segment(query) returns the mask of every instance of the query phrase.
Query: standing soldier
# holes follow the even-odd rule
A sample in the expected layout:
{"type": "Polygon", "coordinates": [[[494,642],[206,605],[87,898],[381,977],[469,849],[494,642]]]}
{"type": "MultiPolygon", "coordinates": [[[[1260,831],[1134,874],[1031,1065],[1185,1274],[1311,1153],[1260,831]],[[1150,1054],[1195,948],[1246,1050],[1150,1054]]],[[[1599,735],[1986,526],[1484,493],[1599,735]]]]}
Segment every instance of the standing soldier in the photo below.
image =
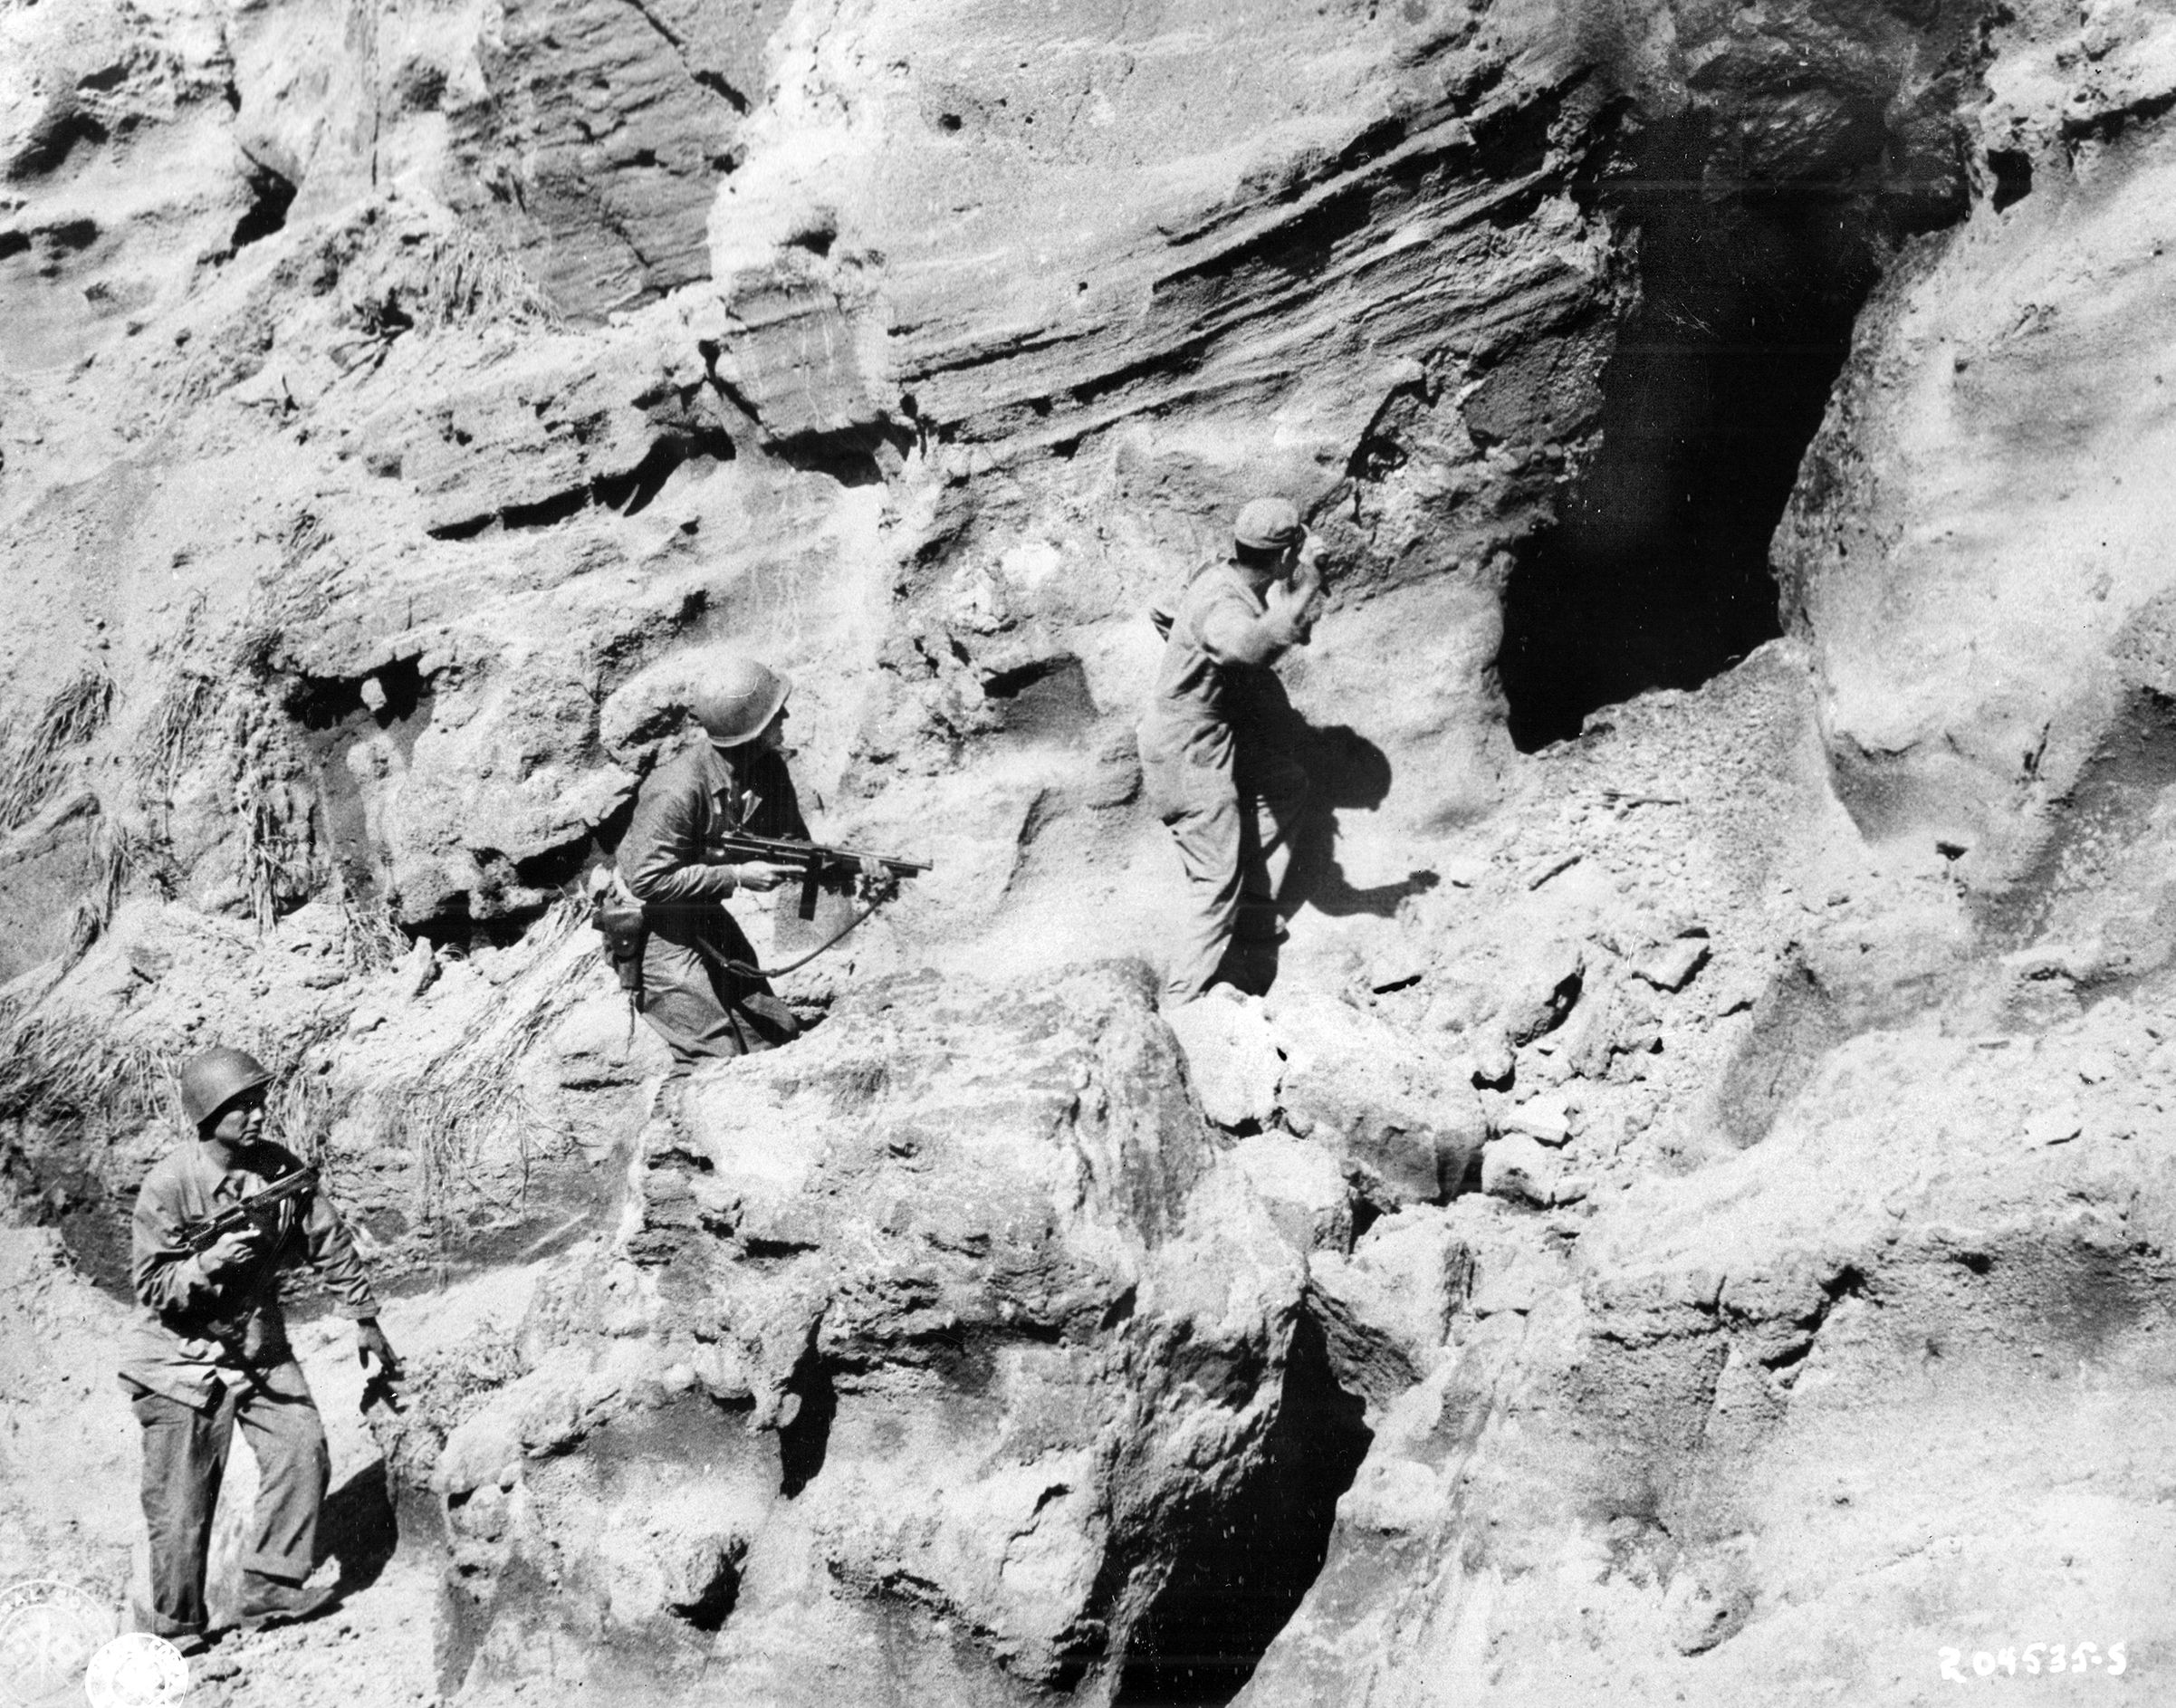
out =
{"type": "Polygon", "coordinates": [[[1293,504],[1264,497],[1247,504],[1236,520],[1232,557],[1197,569],[1172,612],[1151,613],[1167,645],[1138,739],[1147,800],[1176,840],[1187,886],[1187,914],[1172,935],[1172,958],[1164,994],[1168,1004],[1192,1001],[1213,981],[1232,938],[1275,942],[1280,929],[1276,903],[1291,859],[1291,838],[1308,794],[1308,780],[1297,759],[1279,746],[1270,712],[1278,698],[1271,667],[1289,648],[1308,642],[1320,583],[1312,561],[1301,561],[1308,533],[1293,504]]]}
{"type": "Polygon", "coordinates": [[[289,1345],[278,1296],[280,1271],[299,1255],[315,1266],[356,1324],[359,1358],[376,1357],[388,1378],[398,1373],[393,1352],[377,1321],[377,1303],[345,1225],[312,1175],[297,1189],[300,1161],[261,1136],[269,1072],[250,1054],[223,1046],[193,1057],[180,1070],[181,1100],[197,1137],[159,1161],[145,1180],[134,1209],[132,1281],[141,1310],[124,1340],[120,1377],[143,1431],[142,1502],[149,1539],[151,1607],[136,1609],[136,1625],[195,1653],[208,1636],[205,1583],[210,1530],[235,1422],[248,1436],[262,1474],[237,1617],[245,1628],[305,1617],[323,1607],[334,1591],[303,1588],[315,1564],[315,1530],[331,1474],[325,1436],[311,1391],[289,1345]],[[240,1217],[241,1225],[198,1251],[190,1232],[281,1181],[290,1193],[240,1217]]]}
{"type": "Polygon", "coordinates": [[[674,1054],[677,1074],[703,1059],[737,1056],[788,1043],[800,1033],[797,1019],[755,969],[754,951],[724,902],[740,890],[768,891],[798,874],[796,868],[763,861],[729,860],[721,839],[737,833],[807,841],[809,836],[783,753],[790,678],[749,657],[727,657],[714,667],[690,708],[708,736],[645,780],[618,858],[620,878],[644,912],[640,1010],[674,1054]]]}

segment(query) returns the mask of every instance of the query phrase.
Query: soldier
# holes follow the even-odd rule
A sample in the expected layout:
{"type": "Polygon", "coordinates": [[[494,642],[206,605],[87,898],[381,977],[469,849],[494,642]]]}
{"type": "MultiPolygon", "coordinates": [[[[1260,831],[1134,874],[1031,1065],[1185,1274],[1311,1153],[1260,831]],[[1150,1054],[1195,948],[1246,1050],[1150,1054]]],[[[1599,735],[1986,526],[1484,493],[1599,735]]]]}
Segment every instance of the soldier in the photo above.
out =
{"type": "Polygon", "coordinates": [[[1292,835],[1308,801],[1308,781],[1295,757],[1279,745],[1272,712],[1280,698],[1271,668],[1287,649],[1308,640],[1321,582],[1311,561],[1302,561],[1308,533],[1294,504],[1265,497],[1247,504],[1236,520],[1232,557],[1197,569],[1173,610],[1151,613],[1167,645],[1138,738],[1146,797],[1177,843],[1187,887],[1187,916],[1172,936],[1173,952],[1165,993],[1167,1004],[1191,1001],[1214,980],[1232,938],[1274,942],[1282,933],[1276,903],[1290,862],[1292,835]]]}
{"type": "MultiPolygon", "coordinates": [[[[617,859],[624,887],[643,906],[646,940],[641,954],[641,1012],[672,1051],[678,1074],[703,1059],[737,1056],[790,1042],[800,1030],[792,1012],[754,970],[754,951],[723,902],[741,890],[771,891],[797,869],[767,861],[728,861],[719,839],[734,831],[807,841],[809,836],[782,752],[791,679],[752,659],[731,656],[715,667],[690,708],[708,737],[646,779],[617,859]]],[[[881,864],[868,863],[871,875],[881,876],[881,864]]]]}
{"type": "Polygon", "coordinates": [[[248,1053],[222,1046],[197,1055],[180,1071],[181,1099],[197,1137],[159,1161],[143,1183],[134,1211],[132,1280],[141,1310],[124,1339],[120,1377],[143,1431],[142,1502],[149,1538],[151,1607],[136,1608],[135,1624],[196,1653],[210,1636],[204,1586],[211,1524],[235,1422],[248,1436],[262,1473],[237,1618],[244,1629],[305,1617],[323,1607],[335,1591],[303,1587],[315,1564],[315,1530],[331,1474],[325,1436],[311,1391],[289,1346],[278,1297],[279,1273],[297,1255],[313,1263],[355,1323],[359,1358],[377,1358],[387,1380],[398,1373],[393,1351],[377,1321],[377,1303],[347,1229],[325,1194],[310,1188],[256,1212],[248,1224],[196,1252],[184,1232],[302,1168],[294,1156],[262,1137],[268,1071],[248,1053]]]}

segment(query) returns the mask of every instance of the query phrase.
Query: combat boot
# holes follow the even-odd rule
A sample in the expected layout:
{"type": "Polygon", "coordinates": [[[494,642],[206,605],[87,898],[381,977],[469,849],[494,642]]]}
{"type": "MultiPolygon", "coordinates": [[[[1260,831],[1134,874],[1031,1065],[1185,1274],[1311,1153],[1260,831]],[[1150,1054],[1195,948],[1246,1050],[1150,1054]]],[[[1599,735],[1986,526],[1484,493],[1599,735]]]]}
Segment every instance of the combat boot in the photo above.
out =
{"type": "Polygon", "coordinates": [[[206,1654],[216,1640],[216,1634],[207,1629],[159,1630],[160,1622],[140,1600],[131,1600],[128,1629],[132,1632],[158,1636],[187,1658],[206,1654]]]}
{"type": "Polygon", "coordinates": [[[242,1593],[235,1617],[236,1627],[247,1632],[306,1620],[325,1609],[337,1597],[337,1586],[328,1585],[312,1588],[303,1584],[286,1581],[246,1569],[242,1575],[242,1593]]]}

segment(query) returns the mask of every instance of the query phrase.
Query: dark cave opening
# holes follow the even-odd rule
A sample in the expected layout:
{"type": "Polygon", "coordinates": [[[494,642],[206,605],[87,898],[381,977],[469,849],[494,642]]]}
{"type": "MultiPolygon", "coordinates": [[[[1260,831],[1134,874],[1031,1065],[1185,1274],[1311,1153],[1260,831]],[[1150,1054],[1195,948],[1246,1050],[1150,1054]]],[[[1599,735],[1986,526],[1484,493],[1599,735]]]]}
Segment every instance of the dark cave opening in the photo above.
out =
{"type": "Polygon", "coordinates": [[[1642,295],[1603,374],[1599,446],[1567,492],[1558,524],[1532,542],[1509,580],[1499,668],[1514,745],[1526,753],[1577,734],[1588,713],[1652,689],[1697,687],[1782,630],[1767,549],[1850,348],[1854,321],[1881,268],[1873,234],[1882,218],[1847,175],[1810,181],[1721,181],[1707,167],[1712,149],[1705,125],[1691,120],[1646,132],[1634,146],[1628,170],[1600,188],[1599,200],[1638,231],[1642,295]]]}
{"type": "Polygon", "coordinates": [[[14,182],[46,174],[62,165],[78,144],[96,145],[109,139],[108,128],[79,106],[73,91],[62,89],[51,97],[0,175],[14,182]]]}
{"type": "Polygon", "coordinates": [[[1987,160],[1991,179],[1991,206],[1995,212],[1999,213],[2030,195],[2033,185],[2033,169],[2030,155],[2017,149],[1994,149],[1988,152],[1987,160]]]}
{"type": "Polygon", "coordinates": [[[1262,1655],[1298,1608],[1327,1558],[1338,1501],[1356,1474],[1373,1437],[1363,1420],[1364,1403],[1337,1385],[1319,1325],[1303,1315],[1295,1329],[1279,1413],[1264,1441],[1262,1466],[1230,1502],[1194,1529],[1163,1590],[1130,1636],[1116,1708],[1222,1708],[1248,1683],[1262,1655]]]}
{"type": "Polygon", "coordinates": [[[297,675],[286,683],[283,695],[283,708],[299,728],[302,746],[308,757],[331,851],[348,896],[359,901],[376,901],[383,890],[382,852],[371,840],[361,781],[347,760],[358,743],[384,734],[405,763],[432,717],[436,690],[421,671],[419,657],[391,659],[369,675],[344,677],[297,675]]]}
{"type": "Polygon", "coordinates": [[[231,236],[232,245],[236,250],[283,230],[299,186],[270,167],[253,159],[249,164],[246,178],[249,204],[237,221],[231,236]]]}
{"type": "MultiPolygon", "coordinates": [[[[634,468],[620,475],[601,475],[591,485],[596,503],[629,517],[647,509],[682,465],[696,458],[720,463],[734,460],[738,453],[731,437],[721,429],[707,428],[688,434],[661,435],[634,468]]],[[[508,526],[515,525],[509,515],[508,526]]]]}
{"type": "Polygon", "coordinates": [[[883,456],[887,446],[902,456],[915,445],[915,435],[886,417],[870,424],[858,424],[834,431],[804,433],[772,441],[767,447],[772,456],[800,472],[826,475],[846,487],[857,488],[883,484],[886,477],[883,456]]]}
{"type": "Polygon", "coordinates": [[[788,1403],[782,1410],[778,1430],[781,1494],[789,1500],[800,1494],[822,1470],[827,1457],[830,1429],[838,1410],[837,1392],[829,1371],[814,1358],[805,1358],[786,1386],[788,1403]]]}
{"type": "Polygon", "coordinates": [[[372,724],[382,731],[412,719],[419,710],[427,714],[433,691],[429,680],[421,674],[419,656],[391,659],[373,672],[350,678],[298,675],[288,683],[283,696],[284,710],[308,731],[321,734],[350,725],[357,733],[372,724]]]}

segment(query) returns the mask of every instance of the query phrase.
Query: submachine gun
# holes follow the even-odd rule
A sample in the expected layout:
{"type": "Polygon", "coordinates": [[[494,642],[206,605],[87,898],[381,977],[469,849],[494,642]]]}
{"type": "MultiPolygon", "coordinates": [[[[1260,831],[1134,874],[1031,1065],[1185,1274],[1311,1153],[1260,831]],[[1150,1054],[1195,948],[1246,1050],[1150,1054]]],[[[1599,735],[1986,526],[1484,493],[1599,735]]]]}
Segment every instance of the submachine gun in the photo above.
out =
{"type": "MultiPolygon", "coordinates": [[[[804,927],[815,925],[820,896],[827,890],[838,893],[860,891],[860,903],[846,924],[805,954],[783,966],[764,968],[730,961],[721,963],[728,971],[743,976],[772,978],[794,971],[837,945],[874,914],[896,890],[897,881],[933,870],[933,863],[800,840],[734,830],[716,839],[712,846],[721,854],[800,869],[800,881],[791,916],[804,927]],[[863,888],[864,863],[873,860],[883,868],[885,878],[863,888]]],[[[622,990],[639,1000],[643,944],[647,933],[646,908],[669,912],[675,904],[641,904],[615,888],[609,877],[599,876],[592,887],[592,923],[601,935],[622,990]]],[[[694,911],[715,904],[685,905],[694,911]]]]}
{"type": "Polygon", "coordinates": [[[723,838],[724,851],[761,862],[800,868],[801,875],[797,916],[805,922],[815,919],[820,893],[826,888],[847,889],[861,872],[865,863],[873,859],[881,866],[890,880],[916,876],[932,869],[930,863],[782,838],[769,838],[745,832],[733,832],[723,838]]]}
{"type": "Polygon", "coordinates": [[[179,1233],[183,1243],[194,1253],[206,1252],[227,1233],[257,1230],[257,1213],[312,1190],[319,1181],[319,1171],[314,1166],[305,1166],[206,1218],[185,1225],[179,1233]]]}

